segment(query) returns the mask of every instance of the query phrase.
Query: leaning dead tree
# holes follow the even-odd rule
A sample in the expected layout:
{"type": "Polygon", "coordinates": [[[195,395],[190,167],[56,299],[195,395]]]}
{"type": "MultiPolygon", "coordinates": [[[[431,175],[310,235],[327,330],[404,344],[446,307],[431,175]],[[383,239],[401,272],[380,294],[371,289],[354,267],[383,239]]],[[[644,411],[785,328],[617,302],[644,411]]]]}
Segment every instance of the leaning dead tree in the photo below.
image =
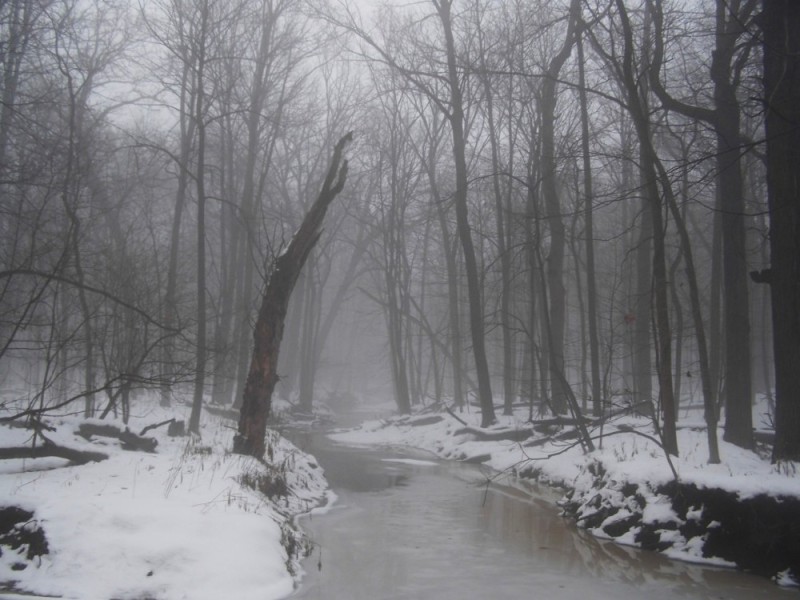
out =
{"type": "Polygon", "coordinates": [[[304,264],[320,235],[323,221],[329,205],[344,187],[348,169],[347,160],[343,159],[344,146],[352,139],[352,131],[339,140],[335,147],[331,163],[320,193],[287,247],[276,259],[261,303],[254,331],[254,349],[244,391],[237,433],[234,438],[233,452],[250,455],[260,459],[264,455],[267,420],[270,414],[272,394],[278,379],[277,369],[279,353],[290,296],[304,264]]]}

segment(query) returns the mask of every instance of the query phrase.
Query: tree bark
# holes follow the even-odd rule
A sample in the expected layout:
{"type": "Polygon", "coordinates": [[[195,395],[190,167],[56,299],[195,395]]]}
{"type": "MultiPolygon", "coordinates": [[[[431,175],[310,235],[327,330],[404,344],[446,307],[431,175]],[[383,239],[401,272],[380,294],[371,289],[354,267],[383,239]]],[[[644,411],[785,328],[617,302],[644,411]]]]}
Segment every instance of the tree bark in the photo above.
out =
{"type": "Polygon", "coordinates": [[[195,119],[198,137],[198,143],[196,173],[197,213],[197,322],[195,380],[192,407],[190,413],[188,428],[191,433],[198,433],[205,386],[206,350],[206,258],[205,205],[206,201],[205,180],[206,128],[204,120],[206,112],[204,82],[205,73],[209,14],[208,2],[204,1],[200,9],[201,27],[199,34],[199,49],[196,76],[197,91],[195,99],[195,119]]]}
{"type": "MultiPolygon", "coordinates": [[[[178,284],[178,260],[180,252],[180,237],[183,211],[186,203],[190,175],[189,166],[195,134],[195,119],[193,109],[195,99],[196,89],[190,85],[191,75],[194,65],[194,58],[188,54],[182,55],[182,68],[180,86],[179,119],[180,141],[180,152],[177,166],[179,171],[172,219],[165,295],[163,300],[162,317],[166,327],[174,327],[178,320],[177,288],[178,284]]],[[[162,353],[161,368],[161,406],[167,407],[171,405],[171,385],[176,371],[175,340],[171,337],[165,340],[162,353]]]]}
{"type": "Polygon", "coordinates": [[[449,343],[451,347],[450,354],[453,384],[453,401],[455,406],[460,409],[464,407],[463,375],[461,354],[462,350],[461,343],[460,307],[458,288],[458,268],[456,259],[457,245],[453,243],[448,223],[444,202],[440,194],[436,170],[436,158],[439,147],[438,140],[439,125],[436,116],[429,128],[428,150],[423,161],[430,185],[431,197],[435,209],[442,236],[442,251],[444,255],[447,274],[449,343]]]}
{"type": "Polygon", "coordinates": [[[602,415],[604,408],[603,390],[601,385],[600,370],[599,340],[597,312],[597,291],[595,265],[593,211],[593,192],[589,135],[589,124],[587,96],[585,86],[584,59],[583,44],[580,35],[577,41],[579,77],[581,128],[581,140],[583,164],[583,173],[584,211],[587,284],[587,305],[589,336],[592,405],[592,415],[597,417],[602,415]]]}
{"type": "Polygon", "coordinates": [[[763,5],[764,72],[765,80],[768,200],[769,204],[771,269],[766,278],[771,285],[776,398],[775,426],[776,432],[772,460],[800,460],[800,179],[800,60],[800,4],[793,0],[764,0],[763,5]]]}
{"type": "Polygon", "coordinates": [[[724,439],[741,447],[753,449],[751,360],[749,302],[747,279],[744,188],[741,161],[740,107],[736,92],[750,47],[747,43],[740,45],[740,38],[746,34],[746,23],[756,8],[755,0],[716,1],[715,49],[712,55],[710,75],[714,85],[713,95],[715,108],[709,109],[677,101],[666,92],[659,77],[663,56],[663,15],[660,3],[649,0],[648,6],[652,8],[656,30],[654,59],[650,68],[650,80],[657,95],[666,108],[711,125],[715,131],[717,139],[716,167],[722,241],[722,276],[724,284],[725,378],[726,425],[724,439]]]}
{"type": "Polygon", "coordinates": [[[480,31],[480,64],[483,74],[482,78],[488,123],[488,127],[492,166],[492,183],[495,200],[495,225],[497,250],[501,268],[500,303],[500,323],[503,353],[503,414],[508,416],[513,414],[513,402],[515,398],[516,360],[514,349],[513,332],[511,324],[511,299],[512,291],[511,254],[508,249],[509,242],[507,238],[506,212],[504,204],[504,195],[501,182],[501,169],[499,155],[499,143],[497,134],[492,83],[486,62],[486,51],[483,47],[483,37],[480,31]]]}
{"type": "MultiPolygon", "coordinates": [[[[709,464],[720,464],[720,456],[717,435],[717,427],[718,417],[715,400],[712,390],[713,381],[711,377],[710,365],[697,276],[689,233],[685,223],[685,219],[679,208],[675,197],[669,185],[669,179],[666,170],[661,162],[657,160],[656,165],[668,205],[678,230],[690,295],[691,314],[697,340],[697,348],[704,405],[704,417],[706,424],[707,438],[709,449],[709,464]]],[[[682,372],[678,356],[676,358],[676,374],[682,372]]],[[[680,388],[676,385],[676,391],[680,388]]]]}
{"type": "Polygon", "coordinates": [[[672,376],[672,343],[669,313],[665,242],[666,227],[657,182],[656,166],[657,156],[652,144],[650,124],[646,100],[637,78],[634,66],[632,30],[626,8],[621,0],[616,0],[624,35],[624,53],[621,66],[622,83],[625,89],[627,104],[639,138],[641,170],[646,201],[650,205],[653,237],[653,269],[652,278],[658,358],[657,366],[660,406],[663,417],[663,441],[665,452],[678,456],[675,404],[672,376]]]}
{"type": "Polygon", "coordinates": [[[558,193],[555,148],[555,118],[557,83],[560,71],[570,55],[575,39],[576,20],[580,9],[580,2],[572,0],[568,20],[568,26],[564,41],[559,51],[549,64],[542,83],[539,107],[541,115],[540,135],[541,139],[541,189],[546,208],[546,219],[550,232],[550,249],[546,259],[547,283],[549,294],[549,326],[548,345],[551,380],[552,408],[558,415],[567,410],[568,392],[562,382],[566,380],[564,349],[564,342],[566,326],[566,288],[564,282],[564,271],[566,240],[566,230],[562,216],[562,209],[558,193]]]}
{"type": "Polygon", "coordinates": [[[448,83],[450,90],[450,110],[448,115],[451,126],[456,177],[455,208],[458,234],[464,255],[465,271],[467,278],[471,336],[478,383],[478,397],[481,409],[481,424],[484,428],[496,422],[488,365],[486,356],[483,305],[477,264],[468,215],[468,178],[466,158],[466,140],[464,130],[464,111],[460,80],[458,76],[451,13],[452,0],[433,0],[441,21],[445,38],[448,74],[448,83]]]}
{"type": "Polygon", "coordinates": [[[324,218],[330,204],[343,188],[347,175],[348,163],[342,156],[346,145],[353,137],[349,132],[336,144],[331,164],[319,195],[284,252],[277,257],[259,310],[254,333],[254,348],[242,399],[238,429],[233,442],[233,451],[262,459],[265,451],[265,438],[267,422],[270,414],[272,393],[278,380],[277,366],[285,319],[291,294],[304,264],[320,235],[324,218]]]}

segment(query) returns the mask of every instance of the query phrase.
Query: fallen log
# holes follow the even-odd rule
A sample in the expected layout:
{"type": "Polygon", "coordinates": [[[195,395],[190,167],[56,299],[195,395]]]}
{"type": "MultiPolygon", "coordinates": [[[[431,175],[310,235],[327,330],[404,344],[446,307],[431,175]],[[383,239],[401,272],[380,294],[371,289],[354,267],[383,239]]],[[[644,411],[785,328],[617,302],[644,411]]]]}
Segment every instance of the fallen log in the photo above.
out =
{"type": "Polygon", "coordinates": [[[430,425],[438,423],[444,420],[444,417],[440,415],[426,415],[424,416],[410,416],[397,420],[398,424],[408,425],[413,427],[430,425]]]}
{"type": "Polygon", "coordinates": [[[120,440],[122,449],[136,451],[154,452],[158,442],[155,438],[141,436],[129,431],[127,428],[124,430],[116,426],[108,424],[85,423],[81,423],[76,433],[82,437],[90,441],[94,436],[115,438],[120,440]]]}
{"type": "Polygon", "coordinates": [[[126,450],[135,451],[155,452],[158,442],[155,438],[147,437],[142,437],[126,429],[120,433],[119,438],[122,449],[126,450]]]}
{"type": "Polygon", "coordinates": [[[488,453],[478,454],[479,455],[468,456],[461,459],[462,462],[469,464],[481,464],[491,460],[491,454],[488,453]]]}
{"type": "Polygon", "coordinates": [[[81,423],[76,433],[88,441],[94,436],[118,438],[122,430],[118,427],[110,424],[81,423]]]}
{"type": "Polygon", "coordinates": [[[529,439],[533,434],[532,430],[527,428],[523,429],[499,429],[491,430],[483,429],[467,426],[459,429],[454,432],[454,436],[465,434],[472,435],[476,441],[501,441],[505,440],[519,442],[529,439]]]}
{"type": "Polygon", "coordinates": [[[65,459],[69,461],[74,465],[82,465],[92,462],[99,462],[107,459],[108,455],[98,452],[78,450],[50,443],[47,443],[41,446],[36,446],[10,447],[0,448],[0,459],[4,460],[11,459],[27,459],[53,457],[65,459]]]}
{"type": "MultiPolygon", "coordinates": [[[[561,416],[548,419],[532,420],[528,422],[534,427],[540,426],[544,427],[555,426],[574,426],[578,424],[579,420],[574,418],[560,417],[561,416]]],[[[579,421],[585,424],[590,424],[594,422],[591,419],[584,417],[579,421]]]]}
{"type": "Polygon", "coordinates": [[[568,429],[554,436],[546,436],[524,442],[522,446],[529,448],[541,446],[549,442],[556,441],[563,441],[578,438],[580,434],[579,429],[568,429]]]}

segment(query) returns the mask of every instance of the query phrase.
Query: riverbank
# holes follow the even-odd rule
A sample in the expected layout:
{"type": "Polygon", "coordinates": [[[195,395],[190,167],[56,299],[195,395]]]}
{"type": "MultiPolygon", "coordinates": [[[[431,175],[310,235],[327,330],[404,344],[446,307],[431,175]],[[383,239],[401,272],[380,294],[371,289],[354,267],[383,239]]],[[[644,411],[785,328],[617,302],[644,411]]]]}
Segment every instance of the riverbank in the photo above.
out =
{"type": "MultiPolygon", "coordinates": [[[[326,501],[327,483],[315,460],[273,431],[268,433],[268,460],[264,463],[230,452],[234,423],[203,411],[200,436],[182,436],[166,422],[188,418],[189,407],[181,404],[171,409],[160,408],[156,399],[138,399],[126,424],[134,437],[114,436],[125,427],[119,419],[89,422],[70,416],[46,418],[43,433],[53,444],[71,452],[37,458],[13,458],[0,461],[0,589],[88,600],[129,599],[198,600],[234,597],[238,600],[283,598],[292,592],[307,542],[294,523],[295,517],[326,501]],[[145,427],[160,425],[139,435],[145,427]]],[[[3,426],[0,430],[0,451],[30,447],[32,430],[3,426]]]]}
{"type": "Polygon", "coordinates": [[[564,429],[550,424],[546,431],[535,431],[524,416],[500,417],[498,425],[484,430],[478,429],[479,415],[469,412],[454,414],[429,410],[422,414],[368,422],[360,427],[331,435],[332,439],[351,444],[375,444],[419,447],[443,458],[480,463],[487,466],[487,477],[493,479],[505,476],[528,478],[565,489],[561,504],[565,514],[595,536],[646,549],[657,550],[675,559],[740,568],[771,578],[781,585],[796,586],[800,578],[800,480],[796,463],[772,465],[766,457],[720,441],[721,465],[707,465],[705,434],[698,422],[687,416],[679,422],[680,457],[668,460],[655,438],[649,417],[624,414],[590,430],[598,449],[586,454],[573,438],[555,439],[564,429]]]}

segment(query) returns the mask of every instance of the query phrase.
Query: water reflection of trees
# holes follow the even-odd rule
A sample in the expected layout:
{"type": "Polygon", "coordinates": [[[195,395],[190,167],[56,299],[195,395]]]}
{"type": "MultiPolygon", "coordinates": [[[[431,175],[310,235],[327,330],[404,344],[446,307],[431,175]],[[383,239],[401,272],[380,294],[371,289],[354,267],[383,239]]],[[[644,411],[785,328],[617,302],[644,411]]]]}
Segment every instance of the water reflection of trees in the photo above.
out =
{"type": "MultiPolygon", "coordinates": [[[[513,488],[493,485],[486,497],[481,516],[486,532],[501,539],[514,551],[531,556],[535,567],[564,575],[594,576],[605,582],[620,582],[633,585],[640,589],[655,587],[660,589],[669,588],[678,593],[692,594],[727,584],[732,576],[745,577],[741,574],[727,569],[672,560],[658,553],[599,539],[560,516],[557,508],[547,500],[533,498],[513,488]]],[[[771,585],[765,581],[755,581],[763,585],[771,585]]],[[[747,596],[747,591],[743,589],[743,598],[747,596]]]]}

